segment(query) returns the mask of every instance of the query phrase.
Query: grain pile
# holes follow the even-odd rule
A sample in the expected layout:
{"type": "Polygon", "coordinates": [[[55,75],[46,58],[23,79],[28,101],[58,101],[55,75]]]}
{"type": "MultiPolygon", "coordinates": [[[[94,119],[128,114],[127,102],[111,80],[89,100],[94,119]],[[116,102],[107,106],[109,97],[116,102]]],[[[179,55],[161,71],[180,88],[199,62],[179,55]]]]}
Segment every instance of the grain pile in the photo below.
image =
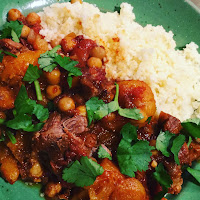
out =
{"type": "Polygon", "coordinates": [[[188,44],[186,48],[182,51],[175,51],[176,42],[173,39],[173,33],[165,31],[162,26],[158,26],[154,27],[150,25],[143,27],[134,21],[135,17],[132,6],[126,3],[122,3],[120,14],[116,12],[112,13],[103,13],[95,6],[87,3],[79,4],[64,3],[60,4],[58,3],[45,8],[43,12],[39,13],[41,17],[43,28],[40,33],[45,36],[46,40],[50,41],[56,38],[61,38],[74,31],[77,35],[82,34],[94,40],[99,44],[105,46],[108,61],[106,65],[107,78],[114,78],[122,80],[137,79],[145,81],[151,87],[154,94],[157,105],[157,114],[162,110],[175,116],[182,120],[192,117],[200,117],[200,55],[197,51],[198,46],[193,43],[188,44]]]}

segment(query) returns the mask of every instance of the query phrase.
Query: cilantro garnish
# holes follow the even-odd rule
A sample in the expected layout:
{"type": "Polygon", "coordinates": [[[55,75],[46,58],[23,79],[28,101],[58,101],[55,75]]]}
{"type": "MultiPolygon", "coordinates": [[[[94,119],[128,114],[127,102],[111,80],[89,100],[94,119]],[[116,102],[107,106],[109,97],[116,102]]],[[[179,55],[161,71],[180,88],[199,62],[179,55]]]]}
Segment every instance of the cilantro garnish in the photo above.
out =
{"type": "Polygon", "coordinates": [[[98,153],[98,157],[101,158],[109,158],[107,159],[112,160],[112,157],[101,144],[99,147],[98,153]]]}
{"type": "Polygon", "coordinates": [[[32,64],[29,64],[29,66],[23,79],[23,81],[26,81],[30,83],[34,82],[35,88],[36,90],[37,100],[42,100],[41,87],[40,89],[39,81],[36,79],[40,78],[40,77],[42,73],[43,72],[39,69],[38,68],[37,66],[33,66],[32,64]]]}
{"type": "Polygon", "coordinates": [[[200,120],[199,118],[195,118],[193,119],[189,119],[181,123],[181,124],[183,128],[190,136],[200,138],[200,120]]]}
{"type": "Polygon", "coordinates": [[[82,73],[79,68],[75,67],[78,63],[77,61],[72,60],[68,57],[62,57],[62,56],[57,54],[57,50],[62,47],[59,45],[55,47],[52,50],[48,51],[43,54],[41,54],[39,59],[38,60],[39,65],[40,63],[40,68],[44,71],[49,72],[53,71],[54,68],[58,65],[68,71],[68,76],[67,80],[70,88],[72,85],[72,76],[81,76],[82,74],[82,73]]]}
{"type": "Polygon", "coordinates": [[[137,128],[132,125],[129,123],[124,126],[123,127],[120,133],[122,134],[122,138],[119,144],[117,151],[117,158],[121,173],[122,173],[131,177],[134,177],[136,171],[146,171],[148,168],[149,163],[151,160],[151,154],[152,156],[151,150],[155,148],[149,146],[149,142],[147,141],[138,141],[137,136],[137,128]]]}
{"type": "Polygon", "coordinates": [[[180,165],[180,160],[179,162],[178,154],[185,141],[185,139],[186,139],[184,135],[180,135],[176,137],[173,141],[171,151],[174,155],[174,159],[177,164],[180,165]]]}
{"type": "Polygon", "coordinates": [[[16,139],[11,131],[8,130],[6,133],[10,140],[13,144],[16,144],[17,140],[16,142],[16,139]]]}
{"type": "Polygon", "coordinates": [[[6,54],[11,56],[17,58],[17,55],[11,53],[7,51],[1,50],[0,51],[0,62],[4,61],[3,60],[4,55],[6,54]]]}
{"type": "Polygon", "coordinates": [[[29,99],[27,94],[25,86],[22,85],[16,99],[14,103],[15,107],[14,111],[13,109],[14,119],[10,120],[5,123],[7,127],[17,130],[23,130],[28,132],[32,132],[40,130],[43,127],[44,123],[43,123],[47,118],[48,120],[49,114],[48,109],[39,104],[36,104],[36,101],[29,99]],[[33,119],[34,115],[36,117],[39,122],[40,123],[33,123],[33,119]]]}
{"type": "Polygon", "coordinates": [[[200,184],[200,170],[190,168],[189,166],[187,169],[187,170],[200,184]]]}
{"type": "Polygon", "coordinates": [[[90,159],[87,157],[81,157],[80,162],[77,160],[74,162],[68,165],[68,167],[63,170],[63,173],[62,178],[69,183],[73,183],[77,186],[80,187],[89,186],[93,184],[96,179],[97,176],[101,175],[104,171],[104,169],[97,163],[91,159],[90,159]]]}
{"type": "MultiPolygon", "coordinates": [[[[156,170],[153,174],[154,178],[159,182],[162,187],[163,191],[158,195],[162,197],[163,197],[164,194],[167,193],[169,187],[171,186],[172,182],[170,175],[168,174],[164,167],[162,163],[161,163],[156,167],[155,171],[156,170]]],[[[160,197],[159,199],[161,199],[160,197]]]]}
{"type": "Polygon", "coordinates": [[[9,21],[11,22],[7,22],[3,25],[3,29],[1,31],[0,39],[7,38],[13,38],[11,39],[15,42],[18,42],[19,44],[19,39],[21,35],[21,33],[23,26],[19,21],[9,21]]]}
{"type": "Polygon", "coordinates": [[[171,133],[168,131],[162,132],[164,131],[160,131],[160,133],[157,138],[156,142],[156,146],[157,150],[161,151],[164,156],[168,157],[172,154],[174,155],[174,159],[179,166],[180,164],[178,157],[178,154],[186,139],[184,135],[180,135],[176,136],[176,135],[171,133]]]}
{"type": "Polygon", "coordinates": [[[99,97],[93,97],[89,100],[86,103],[86,107],[88,119],[88,125],[90,125],[92,121],[96,121],[101,119],[106,116],[110,113],[117,111],[118,111],[119,115],[132,119],[139,120],[143,118],[143,116],[140,112],[140,110],[135,108],[131,109],[124,109],[120,107],[118,102],[119,90],[119,86],[116,82],[116,92],[115,96],[114,101],[111,102],[107,104],[106,105],[103,101],[103,100],[97,98],[99,97]]]}

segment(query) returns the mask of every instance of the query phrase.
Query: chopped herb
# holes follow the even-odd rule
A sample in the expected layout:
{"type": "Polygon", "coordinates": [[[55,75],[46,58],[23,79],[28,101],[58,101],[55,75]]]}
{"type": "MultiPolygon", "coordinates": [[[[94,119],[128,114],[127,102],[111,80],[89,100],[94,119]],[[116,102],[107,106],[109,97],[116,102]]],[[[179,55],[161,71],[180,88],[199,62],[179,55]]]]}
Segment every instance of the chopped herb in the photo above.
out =
{"type": "Polygon", "coordinates": [[[164,156],[169,157],[171,154],[170,150],[169,150],[172,143],[172,138],[176,136],[168,131],[162,132],[164,131],[160,131],[160,133],[158,137],[157,136],[156,145],[157,150],[161,151],[164,156]]]}
{"type": "Polygon", "coordinates": [[[118,101],[119,91],[119,86],[120,85],[116,84],[116,92],[115,96],[114,101],[111,102],[107,104],[104,103],[103,100],[98,99],[98,97],[93,97],[89,100],[86,103],[86,107],[88,119],[88,125],[90,125],[92,121],[96,121],[101,119],[106,116],[110,113],[117,111],[118,111],[119,115],[123,116],[124,117],[132,119],[139,120],[143,118],[143,116],[140,112],[140,110],[135,108],[131,109],[126,109],[120,108],[118,101]]]}
{"type": "Polygon", "coordinates": [[[16,139],[11,131],[8,130],[6,133],[8,136],[10,140],[13,144],[16,144],[17,140],[16,142],[16,139]]]}
{"type": "Polygon", "coordinates": [[[57,50],[62,47],[59,45],[55,47],[52,50],[48,51],[43,54],[41,54],[39,59],[38,60],[39,65],[40,63],[40,68],[47,72],[50,72],[58,65],[68,71],[68,77],[67,79],[69,87],[71,88],[72,84],[72,76],[81,76],[82,74],[81,70],[79,68],[75,67],[78,63],[77,61],[72,60],[68,57],[62,57],[62,56],[57,54],[57,50]]]}
{"type": "Polygon", "coordinates": [[[98,153],[98,157],[101,158],[109,158],[107,159],[112,160],[112,157],[101,144],[99,147],[98,153]]]}
{"type": "Polygon", "coordinates": [[[7,51],[1,50],[0,51],[0,62],[4,61],[3,60],[4,55],[6,54],[11,56],[17,58],[17,55],[11,53],[7,51]]]}
{"type": "Polygon", "coordinates": [[[171,151],[174,155],[174,159],[177,164],[180,165],[180,160],[179,162],[178,154],[185,141],[185,139],[186,139],[184,135],[180,135],[176,137],[173,141],[171,151]]]}
{"type": "Polygon", "coordinates": [[[195,118],[193,119],[189,119],[181,123],[181,124],[183,128],[187,133],[189,135],[196,138],[200,138],[200,120],[199,118],[195,118]]]}
{"type": "Polygon", "coordinates": [[[192,137],[190,135],[189,137],[187,145],[189,149],[189,147],[192,141],[192,137]]]}
{"type": "Polygon", "coordinates": [[[149,117],[148,117],[147,121],[146,119],[147,124],[150,124],[150,122],[152,118],[152,116],[151,116],[149,117]]]}
{"type": "MultiPolygon", "coordinates": [[[[167,193],[169,187],[171,186],[172,182],[170,175],[168,174],[164,167],[162,163],[161,163],[156,167],[155,171],[156,170],[153,174],[154,178],[159,182],[162,187],[163,191],[159,194],[161,195],[158,194],[158,196],[164,197],[162,196],[166,193],[167,193]]],[[[157,198],[160,199],[162,198],[157,198]]]]}
{"type": "Polygon", "coordinates": [[[6,141],[5,140],[5,134],[3,132],[1,133],[0,142],[6,141]]]}
{"type": "Polygon", "coordinates": [[[134,177],[136,171],[146,171],[148,168],[149,163],[151,160],[151,154],[152,156],[151,150],[155,148],[149,146],[149,142],[145,141],[138,141],[137,136],[136,138],[137,130],[134,126],[129,123],[128,123],[121,130],[122,138],[119,144],[117,151],[117,158],[121,173],[122,173],[131,177],[134,177]]]}
{"type": "Polygon", "coordinates": [[[187,169],[187,170],[200,184],[200,170],[190,168],[189,166],[187,169]]]}
{"type": "Polygon", "coordinates": [[[30,83],[34,82],[35,88],[36,90],[37,100],[42,100],[41,87],[40,89],[39,81],[36,79],[40,78],[40,77],[42,73],[43,72],[39,69],[38,68],[37,66],[32,66],[34,65],[30,64],[23,79],[23,81],[26,81],[30,83]]]}
{"type": "Polygon", "coordinates": [[[97,163],[91,159],[90,159],[87,157],[81,157],[80,162],[77,160],[74,162],[68,165],[68,167],[63,170],[63,173],[62,178],[69,183],[73,183],[77,186],[80,187],[89,186],[93,184],[96,179],[97,176],[101,175],[104,171],[102,167],[97,163]]]}
{"type": "Polygon", "coordinates": [[[5,121],[5,119],[0,118],[0,124],[3,124],[5,121]]]}
{"type": "Polygon", "coordinates": [[[36,101],[29,99],[27,94],[25,86],[22,85],[16,99],[14,104],[15,106],[15,110],[13,111],[14,117],[15,118],[6,122],[6,126],[13,129],[18,130],[23,130],[28,132],[32,132],[40,130],[43,127],[44,123],[43,123],[47,118],[48,120],[49,114],[48,109],[39,104],[36,104],[36,101]],[[35,116],[40,122],[38,123],[34,123],[33,125],[33,116],[35,116]]]}
{"type": "Polygon", "coordinates": [[[21,33],[23,26],[19,21],[9,21],[11,22],[7,22],[3,25],[3,29],[1,31],[0,39],[7,38],[13,38],[11,39],[15,42],[18,42],[19,44],[19,39],[21,35],[21,33]]]}

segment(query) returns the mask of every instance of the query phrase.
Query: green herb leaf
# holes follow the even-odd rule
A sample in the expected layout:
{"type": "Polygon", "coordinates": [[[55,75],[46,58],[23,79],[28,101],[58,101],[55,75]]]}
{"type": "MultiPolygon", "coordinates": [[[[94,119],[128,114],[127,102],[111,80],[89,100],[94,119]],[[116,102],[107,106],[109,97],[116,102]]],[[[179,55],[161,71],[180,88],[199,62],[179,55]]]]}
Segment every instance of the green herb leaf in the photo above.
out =
{"type": "Polygon", "coordinates": [[[1,50],[0,51],[0,62],[4,61],[3,60],[4,55],[6,54],[11,56],[17,58],[17,55],[11,53],[7,51],[1,50]]]}
{"type": "Polygon", "coordinates": [[[161,151],[164,156],[169,157],[171,154],[170,149],[169,149],[172,143],[172,138],[176,136],[168,131],[162,132],[164,131],[160,131],[160,133],[158,137],[157,136],[156,145],[156,149],[160,151],[161,151]]]}
{"type": "Polygon", "coordinates": [[[187,170],[200,184],[200,170],[190,168],[189,166],[187,169],[187,170]]]}
{"type": "Polygon", "coordinates": [[[136,128],[134,128],[134,126],[129,123],[124,126],[121,131],[122,137],[117,150],[117,158],[121,173],[122,173],[131,177],[134,177],[137,170],[142,171],[146,171],[148,168],[149,163],[151,160],[151,154],[152,156],[151,150],[155,148],[149,146],[149,142],[145,141],[137,141],[137,135],[136,128]],[[135,143],[132,145],[133,142],[137,142],[135,143]]]}
{"type": "Polygon", "coordinates": [[[8,130],[6,133],[7,134],[9,138],[12,143],[12,144],[16,144],[17,140],[16,142],[16,139],[11,131],[8,130]]]}
{"type": "Polygon", "coordinates": [[[29,64],[29,66],[23,79],[23,81],[26,81],[30,83],[34,82],[35,80],[39,79],[42,74],[42,71],[40,69],[39,70],[37,66],[33,66],[32,64],[29,64]]]}
{"type": "Polygon", "coordinates": [[[7,38],[11,38],[14,40],[12,41],[19,42],[19,39],[21,35],[21,33],[23,26],[19,21],[9,21],[11,22],[6,22],[4,25],[2,30],[1,33],[0,39],[7,38]]]}
{"type": "Polygon", "coordinates": [[[81,157],[80,162],[77,160],[73,163],[63,170],[63,173],[62,178],[69,183],[73,183],[77,186],[80,187],[89,186],[93,184],[96,179],[97,176],[101,175],[104,171],[102,167],[97,163],[91,159],[90,159],[87,157],[81,157]]]}
{"type": "Polygon", "coordinates": [[[0,142],[6,141],[5,140],[5,134],[3,132],[1,133],[0,142]]]}
{"type": "Polygon", "coordinates": [[[192,141],[192,137],[190,135],[189,137],[187,145],[189,149],[189,147],[192,141]]]}
{"type": "Polygon", "coordinates": [[[6,122],[6,126],[13,129],[18,130],[23,130],[29,132],[37,131],[41,129],[44,124],[43,122],[47,119],[48,119],[49,115],[48,109],[43,107],[42,105],[36,103],[36,101],[29,99],[27,94],[25,86],[22,85],[20,90],[15,101],[14,119],[10,120],[6,122]],[[41,123],[32,123],[34,115],[40,122],[41,123]]]}
{"type": "Polygon", "coordinates": [[[185,131],[190,135],[194,137],[200,138],[200,120],[199,118],[195,118],[193,119],[189,119],[181,123],[182,126],[185,131]]]}
{"type": "Polygon", "coordinates": [[[105,148],[101,147],[103,146],[101,144],[99,147],[98,153],[98,157],[101,158],[109,158],[107,159],[112,160],[112,156],[107,152],[105,148]]]}
{"type": "Polygon", "coordinates": [[[40,66],[40,70],[41,69],[44,71],[49,72],[53,71],[53,69],[59,64],[55,63],[55,57],[56,57],[59,55],[56,53],[59,48],[61,48],[61,46],[59,45],[55,47],[52,50],[48,51],[44,52],[46,53],[41,54],[39,59],[38,60],[38,64],[40,64],[39,68],[40,66]]]}
{"type": "Polygon", "coordinates": [[[153,174],[154,178],[159,182],[165,192],[170,186],[171,186],[172,182],[170,175],[168,174],[164,167],[162,163],[161,163],[156,167],[155,171],[156,170],[153,174]]]}
{"type": "Polygon", "coordinates": [[[173,141],[173,142],[172,146],[171,151],[174,155],[174,159],[177,164],[180,165],[180,162],[178,158],[178,154],[185,141],[185,139],[186,139],[184,135],[180,135],[176,137],[173,141]]]}
{"type": "Polygon", "coordinates": [[[88,119],[88,125],[90,125],[92,121],[100,120],[101,119],[106,116],[110,113],[117,111],[118,111],[119,115],[123,116],[124,117],[132,119],[139,120],[143,118],[143,116],[140,112],[140,110],[135,108],[131,109],[126,109],[120,108],[118,101],[119,91],[119,87],[117,83],[116,86],[116,92],[115,96],[114,101],[111,102],[107,104],[104,103],[103,100],[99,100],[98,97],[93,97],[89,100],[86,103],[86,107],[88,119]]]}

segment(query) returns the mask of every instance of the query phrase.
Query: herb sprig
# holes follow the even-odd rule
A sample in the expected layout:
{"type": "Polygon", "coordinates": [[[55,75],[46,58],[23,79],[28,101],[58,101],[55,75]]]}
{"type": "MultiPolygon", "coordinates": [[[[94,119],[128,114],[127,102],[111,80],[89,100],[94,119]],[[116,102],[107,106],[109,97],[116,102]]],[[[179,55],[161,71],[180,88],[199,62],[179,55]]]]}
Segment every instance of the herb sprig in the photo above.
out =
{"type": "Polygon", "coordinates": [[[0,62],[4,61],[3,60],[3,58],[5,54],[8,55],[13,56],[11,57],[17,58],[17,55],[11,53],[7,51],[1,50],[0,51],[0,62]]]}
{"type": "Polygon", "coordinates": [[[96,121],[101,119],[106,116],[110,113],[117,111],[118,111],[119,115],[123,116],[124,117],[136,120],[139,120],[143,118],[143,115],[141,114],[139,109],[135,108],[130,109],[124,108],[124,109],[119,106],[118,98],[119,94],[119,86],[116,82],[116,92],[115,96],[114,101],[111,102],[107,104],[106,105],[103,101],[103,100],[97,98],[99,97],[93,97],[89,100],[86,103],[86,107],[88,119],[88,125],[89,125],[93,122],[91,121],[96,121]]]}

